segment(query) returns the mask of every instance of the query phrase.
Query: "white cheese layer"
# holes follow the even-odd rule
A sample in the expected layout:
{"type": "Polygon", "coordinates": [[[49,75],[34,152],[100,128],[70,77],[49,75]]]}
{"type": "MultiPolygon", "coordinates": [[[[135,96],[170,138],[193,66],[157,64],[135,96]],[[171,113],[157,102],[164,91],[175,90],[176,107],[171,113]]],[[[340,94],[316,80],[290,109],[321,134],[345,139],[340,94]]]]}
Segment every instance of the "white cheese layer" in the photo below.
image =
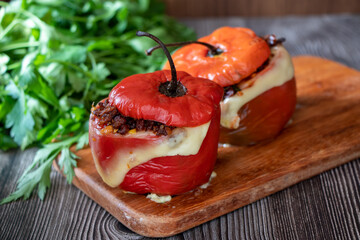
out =
{"type": "Polygon", "coordinates": [[[284,47],[280,45],[271,48],[271,53],[274,55],[270,61],[268,66],[253,78],[240,86],[241,91],[237,92],[235,95],[225,99],[225,100],[220,103],[221,109],[221,126],[231,129],[237,129],[239,126],[241,120],[238,114],[239,109],[253,99],[270,89],[274,87],[281,86],[286,82],[292,79],[294,75],[294,70],[290,55],[284,47]]]}
{"type": "Polygon", "coordinates": [[[201,189],[205,189],[209,186],[211,181],[213,180],[211,179],[214,179],[217,175],[215,171],[214,170],[211,174],[211,175],[208,182],[200,186],[201,189]]]}
{"type": "Polygon", "coordinates": [[[158,194],[150,193],[152,194],[148,194],[146,198],[147,198],[154,202],[159,203],[165,203],[171,201],[171,199],[172,199],[170,195],[162,196],[156,195],[158,194]]]}
{"type": "MultiPolygon", "coordinates": [[[[195,127],[175,128],[170,136],[163,137],[163,141],[157,141],[156,143],[143,147],[134,148],[123,150],[119,150],[110,161],[106,168],[102,168],[95,154],[93,154],[97,170],[105,183],[112,187],[115,187],[121,184],[125,177],[125,176],[130,169],[146,162],[151,159],[159,157],[180,155],[184,156],[197,154],[209,129],[210,121],[208,123],[195,127]]],[[[138,134],[139,137],[145,134],[140,132],[130,136],[136,138],[138,134]]]]}

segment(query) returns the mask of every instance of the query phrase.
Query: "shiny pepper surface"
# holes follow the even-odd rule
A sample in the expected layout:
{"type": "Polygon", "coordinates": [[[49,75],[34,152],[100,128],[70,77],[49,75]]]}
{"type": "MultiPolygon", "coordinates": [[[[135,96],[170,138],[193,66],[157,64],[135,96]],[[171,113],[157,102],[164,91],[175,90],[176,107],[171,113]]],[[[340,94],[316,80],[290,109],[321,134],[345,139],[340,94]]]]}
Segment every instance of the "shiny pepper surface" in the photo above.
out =
{"type": "Polygon", "coordinates": [[[141,119],[157,121],[169,126],[182,127],[191,127],[198,126],[209,121],[214,114],[216,104],[220,102],[223,93],[223,89],[210,81],[206,79],[191,76],[184,72],[178,71],[177,75],[181,82],[187,89],[186,95],[179,97],[169,97],[159,92],[158,88],[160,84],[171,79],[171,74],[169,70],[164,70],[146,74],[139,74],[131,76],[123,80],[110,92],[109,99],[110,104],[114,105],[124,115],[137,119],[141,119]]]}
{"type": "MultiPolygon", "coordinates": [[[[251,29],[244,28],[221,27],[209,35],[199,39],[198,41],[208,43],[222,50],[222,54],[211,56],[209,54],[209,49],[205,46],[197,44],[190,44],[176,51],[172,56],[175,64],[178,70],[185,71],[194,76],[210,79],[223,87],[238,83],[243,79],[249,76],[269,58],[270,54],[270,49],[267,43],[261,38],[257,36],[251,29]]],[[[169,69],[169,64],[164,65],[164,69],[169,69]]]]}

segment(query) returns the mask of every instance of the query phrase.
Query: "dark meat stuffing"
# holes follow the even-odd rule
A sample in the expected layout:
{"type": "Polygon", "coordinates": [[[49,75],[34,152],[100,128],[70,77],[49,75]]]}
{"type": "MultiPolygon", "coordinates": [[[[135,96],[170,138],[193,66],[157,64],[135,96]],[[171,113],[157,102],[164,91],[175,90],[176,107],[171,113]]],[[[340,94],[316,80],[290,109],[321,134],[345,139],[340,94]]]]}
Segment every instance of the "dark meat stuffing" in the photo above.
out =
{"type": "MultiPolygon", "coordinates": [[[[241,91],[241,90],[238,86],[238,84],[233,85],[224,87],[224,91],[223,100],[234,95],[239,91],[241,91]]],[[[257,70],[248,77],[240,81],[246,81],[256,76],[257,72],[258,73],[267,67],[269,63],[271,57],[265,61],[257,70]]]]}
{"type": "MultiPolygon", "coordinates": [[[[270,48],[275,46],[279,44],[282,44],[285,40],[285,38],[279,38],[278,40],[274,34],[269,34],[271,35],[267,35],[264,37],[263,38],[266,42],[270,48]]],[[[236,94],[236,92],[241,91],[241,89],[235,83],[235,85],[224,87],[224,91],[223,100],[236,94]]],[[[270,59],[273,56],[269,56],[271,57],[265,61],[255,72],[248,77],[242,80],[243,82],[252,78],[259,72],[266,68],[269,63],[270,59]]]]}
{"type": "Polygon", "coordinates": [[[230,85],[232,86],[228,86],[224,87],[224,91],[223,100],[232,96],[236,94],[236,92],[240,91],[241,89],[236,85],[230,85]]]}
{"type": "Polygon", "coordinates": [[[98,118],[98,124],[101,126],[111,126],[113,130],[112,133],[118,133],[122,135],[126,134],[131,130],[136,129],[136,131],[153,131],[156,135],[161,136],[161,135],[166,136],[171,133],[171,132],[175,127],[165,125],[159,122],[148,120],[139,119],[135,119],[130,117],[126,117],[119,112],[115,106],[110,105],[108,99],[103,102],[99,102],[97,106],[92,108],[92,120],[94,120],[95,116],[98,118]]]}

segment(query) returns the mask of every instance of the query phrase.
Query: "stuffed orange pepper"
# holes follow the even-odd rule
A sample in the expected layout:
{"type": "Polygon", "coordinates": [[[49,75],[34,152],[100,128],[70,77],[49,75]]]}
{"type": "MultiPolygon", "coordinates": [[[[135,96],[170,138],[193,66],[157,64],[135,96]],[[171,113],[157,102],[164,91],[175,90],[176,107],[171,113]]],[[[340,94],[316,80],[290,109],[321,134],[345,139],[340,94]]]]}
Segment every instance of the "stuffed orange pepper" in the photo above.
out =
{"type": "MultiPolygon", "coordinates": [[[[210,79],[224,88],[224,94],[221,104],[221,125],[220,142],[236,145],[252,144],[276,137],[289,121],[294,111],[296,103],[296,88],[293,65],[289,54],[282,44],[285,39],[278,39],[273,35],[269,35],[263,38],[256,35],[252,30],[244,28],[221,27],[208,36],[201,38],[197,41],[185,43],[190,44],[179,49],[172,56],[177,69],[185,71],[194,76],[210,79]]],[[[168,62],[163,69],[169,69],[168,62]]]]}

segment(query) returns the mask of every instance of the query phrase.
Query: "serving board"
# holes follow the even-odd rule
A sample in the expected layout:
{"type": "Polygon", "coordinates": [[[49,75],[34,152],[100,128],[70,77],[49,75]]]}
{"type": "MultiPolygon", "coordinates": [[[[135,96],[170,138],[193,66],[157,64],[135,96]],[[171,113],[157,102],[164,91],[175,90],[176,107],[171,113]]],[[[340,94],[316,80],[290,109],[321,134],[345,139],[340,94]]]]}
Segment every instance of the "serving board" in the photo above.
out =
{"type": "MultiPolygon", "coordinates": [[[[196,189],[192,191],[172,198],[170,202],[159,204],[147,199],[145,195],[127,194],[116,188],[111,188],[104,184],[96,171],[89,148],[75,152],[80,158],[73,183],[86,194],[105,209],[127,227],[144,236],[157,237],[170,236],[196,226],[274,193],[301,181],[354,159],[360,156],[360,72],[328,60],[310,56],[301,56],[293,58],[297,83],[298,104],[291,124],[284,129],[281,135],[272,141],[253,146],[220,148],[218,152],[218,159],[214,171],[218,174],[206,189],[196,189]]],[[[59,171],[56,162],[54,166],[59,171]]]]}

